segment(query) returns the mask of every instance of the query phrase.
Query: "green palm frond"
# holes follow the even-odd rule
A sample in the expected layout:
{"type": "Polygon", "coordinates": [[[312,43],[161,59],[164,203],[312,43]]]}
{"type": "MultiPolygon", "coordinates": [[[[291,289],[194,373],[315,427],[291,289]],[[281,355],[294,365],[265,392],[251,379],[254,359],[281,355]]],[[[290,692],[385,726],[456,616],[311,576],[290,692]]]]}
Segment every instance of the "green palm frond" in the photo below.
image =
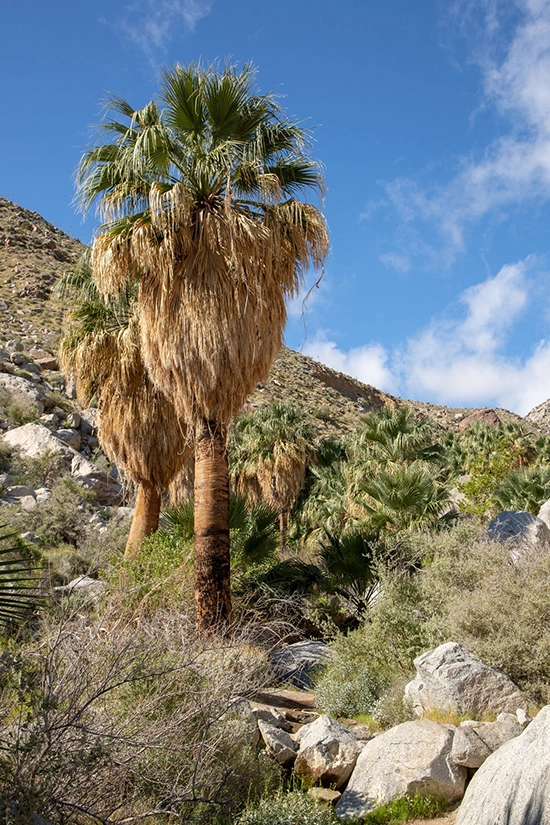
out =
{"type": "Polygon", "coordinates": [[[14,540],[18,534],[7,532],[5,526],[0,525],[0,624],[7,626],[20,623],[30,618],[39,606],[40,602],[40,595],[33,564],[29,559],[23,557],[14,540]]]}

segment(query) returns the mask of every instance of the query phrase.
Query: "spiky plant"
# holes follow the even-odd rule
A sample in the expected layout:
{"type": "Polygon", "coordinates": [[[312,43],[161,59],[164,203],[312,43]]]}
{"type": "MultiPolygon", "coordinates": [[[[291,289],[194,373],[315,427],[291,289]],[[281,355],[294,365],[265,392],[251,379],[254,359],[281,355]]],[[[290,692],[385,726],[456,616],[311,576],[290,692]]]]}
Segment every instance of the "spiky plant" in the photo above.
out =
{"type": "Polygon", "coordinates": [[[124,555],[129,558],[136,553],[142,539],[157,529],[162,493],[190,459],[191,451],[186,429],[176,415],[172,404],[152,383],[141,356],[137,322],[135,292],[129,285],[114,298],[101,296],[92,278],[90,255],[88,251],[83,254],[74,271],[61,281],[60,288],[63,295],[70,289],[76,294],[76,304],[71,316],[71,323],[61,343],[60,358],[64,370],[75,375],[78,395],[87,404],[96,395],[100,406],[99,441],[105,452],[138,487],[135,511],[124,555]]]}
{"type": "Polygon", "coordinates": [[[503,510],[525,510],[537,515],[542,504],[550,498],[550,467],[537,466],[539,467],[528,467],[522,470],[512,473],[497,486],[493,493],[493,498],[496,504],[503,510]]]}
{"type": "Polygon", "coordinates": [[[279,512],[280,535],[280,551],[285,548],[289,512],[303,487],[307,466],[314,460],[315,454],[313,443],[314,431],[302,412],[295,406],[274,402],[237,419],[231,453],[231,476],[236,490],[256,505],[263,501],[267,502],[279,512]]]}
{"type": "Polygon", "coordinates": [[[411,409],[405,405],[395,408],[386,405],[378,412],[369,413],[365,415],[358,433],[354,434],[351,450],[353,455],[363,460],[374,460],[380,463],[410,462],[430,454],[430,448],[433,448],[433,439],[428,423],[424,420],[415,418],[411,409]]]}
{"type": "Polygon", "coordinates": [[[373,532],[377,533],[383,530],[397,531],[413,528],[422,528],[433,526],[448,511],[450,502],[449,491],[446,485],[438,480],[437,474],[426,462],[416,461],[408,465],[391,465],[377,470],[370,479],[363,480],[361,487],[361,503],[373,532]]]}
{"type": "Polygon", "coordinates": [[[328,238],[324,219],[316,207],[294,196],[322,186],[320,167],[310,159],[306,131],[286,116],[273,96],[255,93],[253,68],[191,66],[169,69],[162,74],[159,100],[137,110],[119,98],[110,97],[99,143],[83,155],[77,175],[78,197],[84,209],[97,202],[104,221],[93,244],[93,274],[101,291],[117,294],[135,274],[140,278],[138,303],[143,358],[154,385],[173,401],[177,413],[195,432],[195,597],[198,628],[204,632],[230,621],[229,490],[225,430],[257,383],[265,378],[281,344],[286,315],[284,298],[297,292],[305,267],[322,263],[328,251],[328,238]]]}
{"type": "Polygon", "coordinates": [[[33,566],[29,559],[23,556],[15,541],[16,534],[7,530],[6,526],[0,524],[0,624],[8,628],[29,618],[39,605],[40,595],[38,591],[37,580],[33,570],[33,566]]]}

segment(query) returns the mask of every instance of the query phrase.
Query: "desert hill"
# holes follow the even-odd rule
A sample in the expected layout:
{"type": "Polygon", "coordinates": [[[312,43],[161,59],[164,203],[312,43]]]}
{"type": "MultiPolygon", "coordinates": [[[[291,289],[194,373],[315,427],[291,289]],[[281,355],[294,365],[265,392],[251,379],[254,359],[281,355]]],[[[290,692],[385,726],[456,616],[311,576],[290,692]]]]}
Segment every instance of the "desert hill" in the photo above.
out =
{"type": "MultiPolygon", "coordinates": [[[[61,337],[67,307],[56,295],[53,288],[60,276],[75,263],[85,247],[82,243],[58,229],[37,213],[19,206],[4,198],[0,198],[0,346],[14,338],[20,340],[26,350],[36,346],[54,353],[61,337]]],[[[382,405],[407,403],[420,414],[426,416],[443,429],[455,429],[472,414],[484,414],[480,408],[453,408],[416,401],[404,401],[327,367],[295,351],[284,348],[272,368],[269,380],[258,387],[248,406],[255,407],[274,399],[294,403],[303,409],[314,424],[319,435],[343,434],[355,428],[365,412],[378,410],[382,405]]],[[[536,429],[550,431],[550,402],[545,402],[526,416],[525,420],[536,429]]],[[[500,420],[520,418],[513,413],[500,409],[494,411],[500,420]]]]}

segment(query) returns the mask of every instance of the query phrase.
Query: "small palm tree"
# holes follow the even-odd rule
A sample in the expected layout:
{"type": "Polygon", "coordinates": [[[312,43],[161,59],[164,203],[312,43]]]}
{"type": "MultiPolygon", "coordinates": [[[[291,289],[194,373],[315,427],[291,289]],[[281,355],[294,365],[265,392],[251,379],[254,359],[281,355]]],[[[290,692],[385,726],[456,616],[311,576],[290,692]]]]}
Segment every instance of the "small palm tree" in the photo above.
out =
{"type": "Polygon", "coordinates": [[[498,507],[504,510],[525,510],[537,515],[542,504],[550,498],[550,467],[531,467],[512,473],[497,486],[493,493],[493,498],[498,507]]]}
{"type": "Polygon", "coordinates": [[[288,521],[288,514],[303,487],[307,467],[314,460],[315,452],[313,445],[314,431],[302,412],[294,406],[274,402],[256,410],[252,413],[237,419],[232,447],[231,476],[236,490],[255,504],[265,500],[279,513],[280,535],[280,550],[285,549],[288,521]]]}
{"type": "Polygon", "coordinates": [[[417,420],[409,407],[405,406],[394,408],[386,405],[378,412],[365,415],[358,433],[353,436],[352,451],[355,456],[364,460],[374,460],[380,463],[410,462],[425,457],[433,446],[433,440],[429,426],[425,420],[417,420]]]}
{"type": "Polygon", "coordinates": [[[374,533],[383,530],[396,531],[433,526],[449,510],[450,498],[447,486],[438,479],[437,472],[425,462],[416,461],[408,465],[390,465],[375,472],[370,480],[364,480],[361,486],[361,503],[374,533]]]}
{"type": "Polygon", "coordinates": [[[105,452],[138,487],[135,510],[125,552],[127,558],[136,555],[143,537],[157,530],[162,493],[187,463],[192,452],[186,433],[167,398],[153,385],[142,361],[135,313],[136,309],[135,291],[127,288],[116,298],[102,298],[92,278],[89,250],[82,256],[73,272],[68,274],[60,283],[61,295],[71,288],[76,294],[76,306],[71,315],[71,323],[61,343],[60,356],[65,371],[76,375],[78,396],[87,404],[94,396],[98,397],[100,408],[99,441],[105,452]]]}
{"type": "Polygon", "coordinates": [[[77,175],[79,201],[85,209],[98,202],[104,222],[94,241],[92,260],[95,280],[102,292],[118,293],[131,278],[139,277],[138,309],[143,360],[154,386],[172,400],[178,416],[195,431],[195,603],[199,630],[207,631],[230,621],[229,485],[226,446],[226,428],[260,380],[264,380],[281,345],[286,316],[284,299],[298,290],[304,270],[310,264],[321,265],[328,251],[328,235],[320,210],[295,196],[322,187],[320,167],[310,159],[306,131],[285,116],[274,97],[255,93],[253,68],[178,66],[162,74],[160,100],[137,110],[121,99],[111,96],[99,143],[83,156],[77,175]]]}

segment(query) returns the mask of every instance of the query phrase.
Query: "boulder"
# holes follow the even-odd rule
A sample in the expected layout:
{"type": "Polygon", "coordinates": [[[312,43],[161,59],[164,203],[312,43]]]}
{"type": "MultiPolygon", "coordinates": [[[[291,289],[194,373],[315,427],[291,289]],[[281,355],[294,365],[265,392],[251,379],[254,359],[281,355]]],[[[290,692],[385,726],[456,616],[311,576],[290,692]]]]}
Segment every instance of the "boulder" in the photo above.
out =
{"type": "Polygon", "coordinates": [[[489,756],[506,742],[522,734],[523,728],[515,715],[505,713],[499,715],[497,721],[482,723],[468,720],[460,725],[454,737],[451,757],[456,764],[469,768],[479,768],[489,756]]]}
{"type": "Polygon", "coordinates": [[[81,438],[80,434],[77,429],[67,428],[62,428],[56,431],[55,435],[70,446],[77,451],[80,449],[81,443],[81,438]]]}
{"type": "Polygon", "coordinates": [[[541,520],[550,528],[550,499],[549,501],[544,502],[541,507],[538,514],[538,518],[541,520]]]}
{"type": "Polygon", "coordinates": [[[448,642],[418,657],[414,662],[417,673],[416,678],[405,687],[405,698],[412,703],[414,712],[419,716],[426,712],[440,711],[477,716],[487,713],[514,712],[519,708],[527,709],[529,702],[520,690],[504,672],[487,665],[462,645],[452,642],[448,642]]]}
{"type": "Polygon", "coordinates": [[[316,801],[325,805],[333,805],[337,803],[341,797],[341,793],[339,791],[322,787],[315,787],[308,789],[307,793],[316,801]]]}
{"type": "Polygon", "coordinates": [[[102,470],[94,466],[70,446],[62,441],[44,425],[34,423],[25,425],[9,431],[3,436],[4,441],[11,446],[19,448],[24,455],[34,457],[49,452],[60,457],[70,474],[84,486],[93,490],[96,494],[98,502],[105,505],[119,504],[122,493],[122,487],[102,470]]]}
{"type": "Polygon", "coordinates": [[[403,723],[376,737],[365,745],[359,756],[348,784],[336,808],[337,816],[346,819],[363,818],[367,812],[375,807],[407,794],[433,795],[452,801],[460,798],[464,792],[468,769],[454,764],[449,757],[456,727],[425,720],[403,723]]]}
{"type": "Polygon", "coordinates": [[[501,425],[501,421],[494,409],[486,408],[485,409],[479,410],[467,416],[460,421],[458,425],[458,431],[462,432],[475,423],[480,421],[491,426],[498,427],[501,425]]]}
{"type": "Polygon", "coordinates": [[[357,741],[353,733],[347,728],[327,715],[322,715],[315,721],[302,727],[295,738],[299,743],[299,749],[294,768],[296,774],[308,784],[314,784],[318,782],[337,788],[342,788],[352,772],[362,747],[357,741]]]}
{"type": "Polygon", "coordinates": [[[541,519],[526,511],[504,511],[491,521],[487,528],[487,536],[492,539],[509,542],[512,546],[511,559],[516,562],[527,553],[549,552],[550,548],[550,527],[541,519]]]}
{"type": "Polygon", "coordinates": [[[43,389],[37,386],[29,380],[21,377],[11,375],[7,373],[0,373],[0,388],[6,390],[13,401],[22,404],[35,404],[39,415],[43,413],[45,406],[45,394],[43,389]]]}
{"type": "Polygon", "coordinates": [[[27,486],[23,485],[8,486],[6,490],[6,495],[11,498],[19,499],[28,496],[36,497],[35,491],[31,488],[27,486]]]}
{"type": "Polygon", "coordinates": [[[271,654],[271,662],[279,679],[283,682],[288,682],[294,686],[303,689],[312,687],[312,676],[314,671],[327,662],[331,655],[330,648],[324,642],[316,640],[304,640],[276,650],[271,654]]]}
{"type": "Polygon", "coordinates": [[[545,706],[521,735],[505,743],[485,761],[470,782],[456,818],[455,825],[550,825],[550,706],[545,706]]]}
{"type": "Polygon", "coordinates": [[[118,504],[122,497],[122,486],[102,470],[91,463],[74,450],[74,455],[71,464],[71,475],[79,481],[84,486],[93,490],[100,504],[112,506],[118,504]]]}
{"type": "Polygon", "coordinates": [[[68,415],[66,420],[67,426],[73,429],[79,429],[81,422],[81,415],[77,412],[73,412],[68,415]]]}
{"type": "Polygon", "coordinates": [[[284,766],[290,765],[296,756],[297,745],[287,732],[259,718],[258,723],[259,729],[268,753],[274,757],[277,762],[284,766]]]}
{"type": "Polygon", "coordinates": [[[93,407],[89,407],[79,411],[80,421],[79,427],[83,435],[91,435],[96,433],[99,425],[99,410],[93,407]]]}

